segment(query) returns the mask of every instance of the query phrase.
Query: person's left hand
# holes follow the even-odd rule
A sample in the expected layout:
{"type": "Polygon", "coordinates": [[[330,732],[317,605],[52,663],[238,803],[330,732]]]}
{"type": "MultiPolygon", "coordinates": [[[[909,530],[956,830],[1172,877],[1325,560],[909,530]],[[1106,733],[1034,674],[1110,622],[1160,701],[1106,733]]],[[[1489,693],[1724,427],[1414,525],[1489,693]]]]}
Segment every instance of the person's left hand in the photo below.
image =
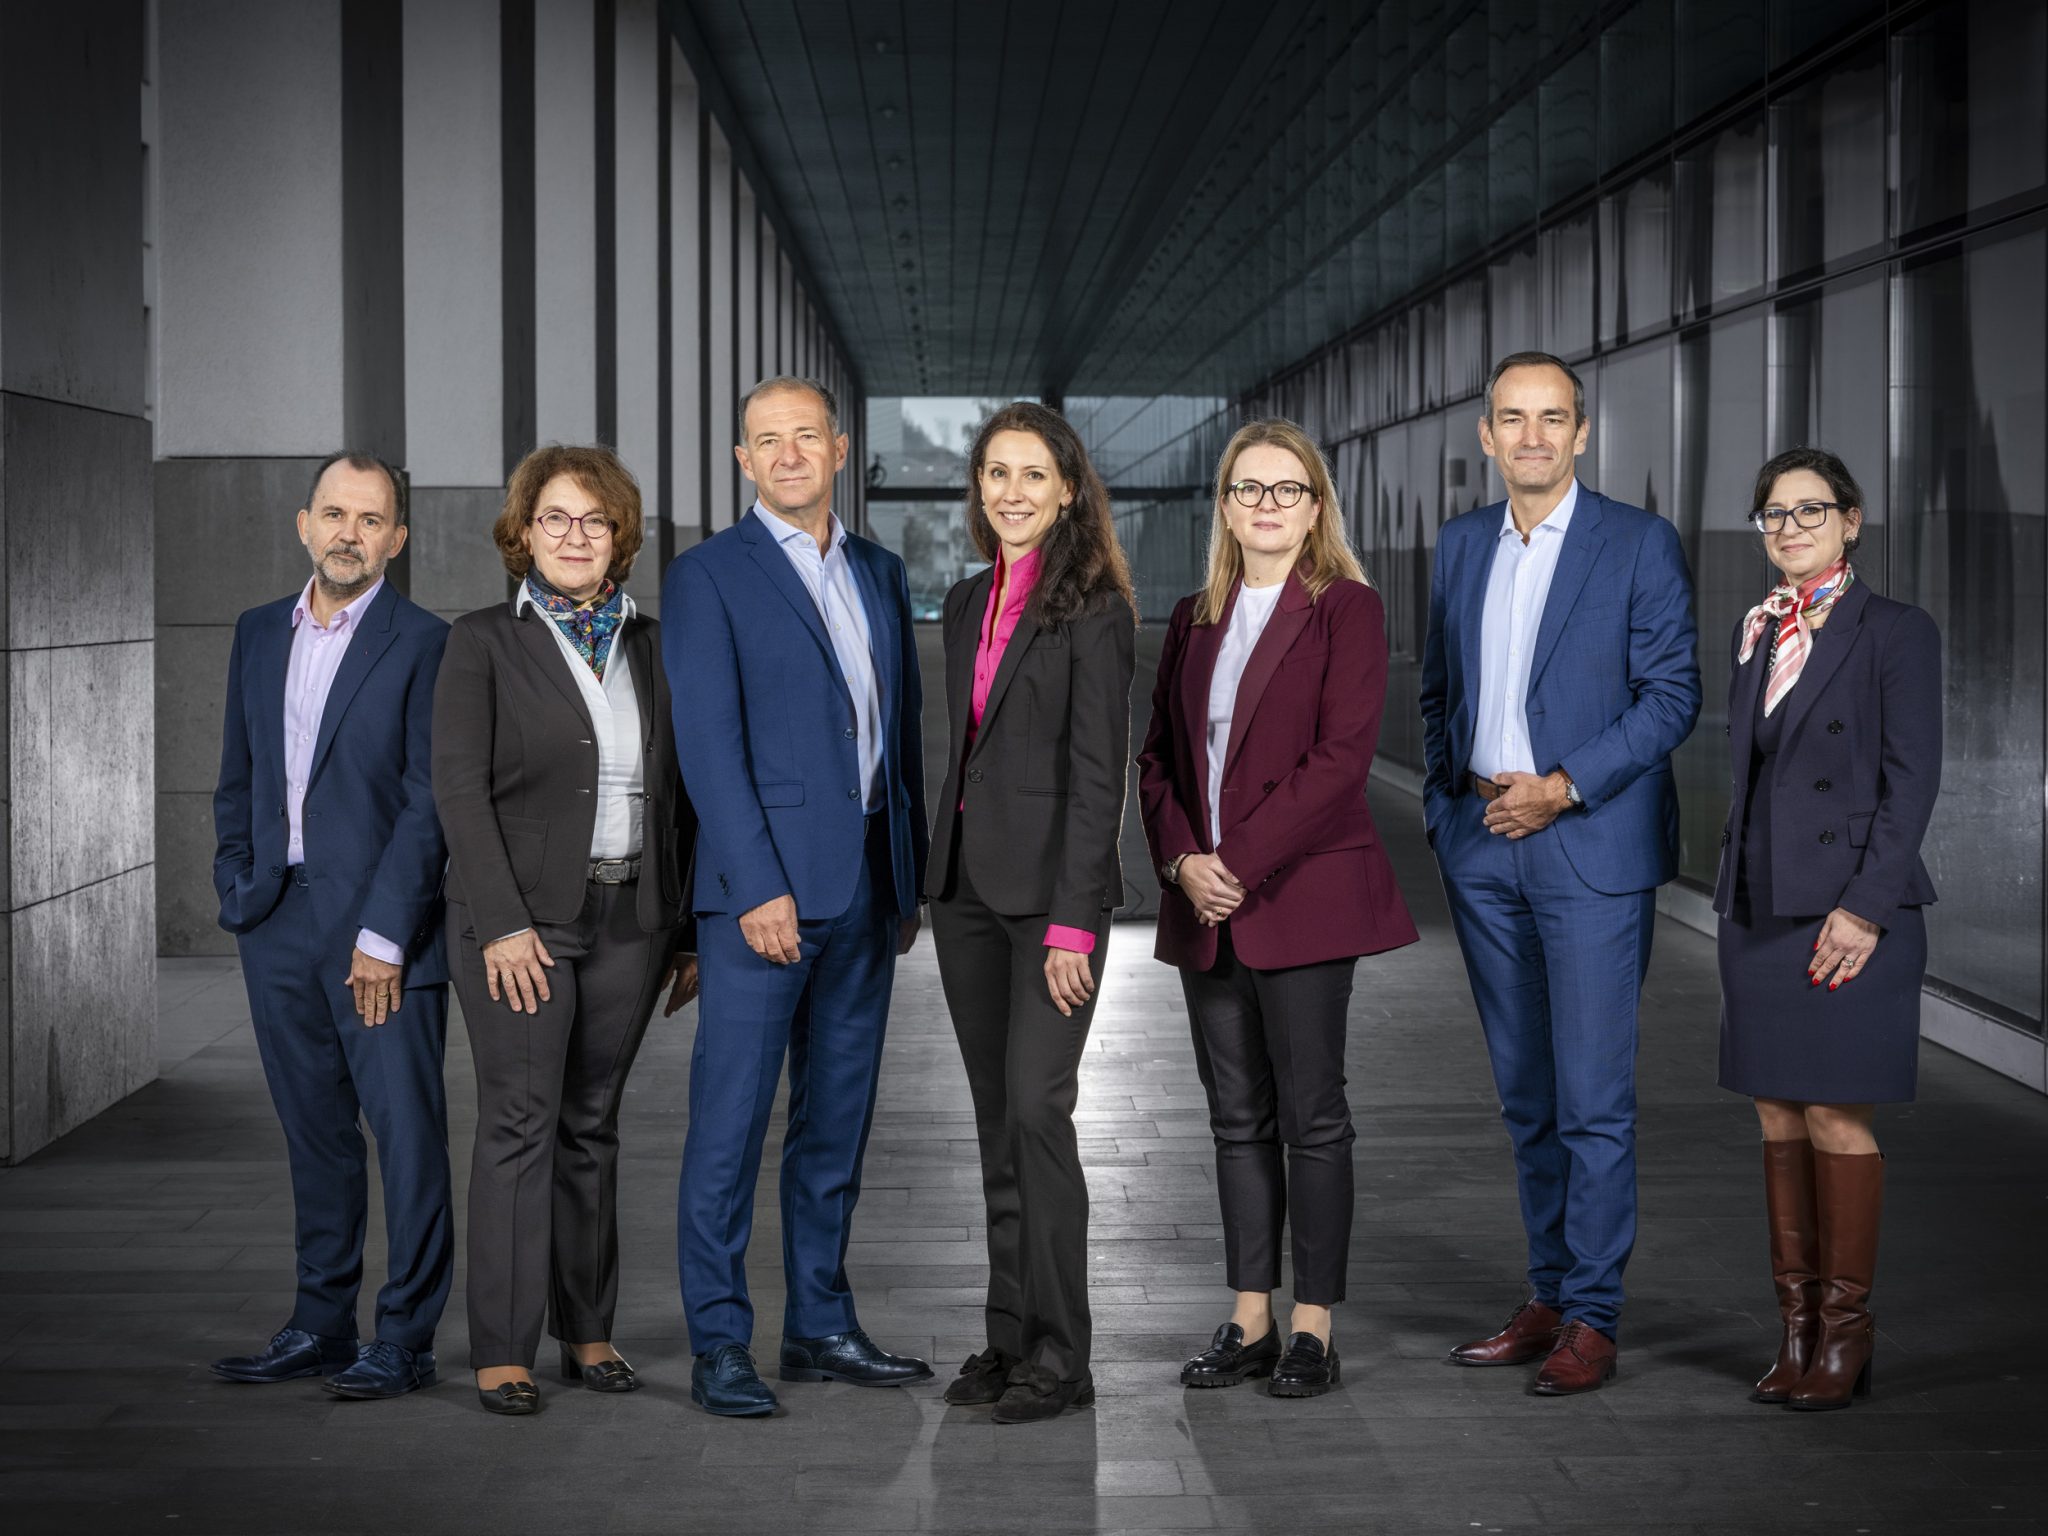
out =
{"type": "Polygon", "coordinates": [[[687,952],[677,952],[673,957],[661,983],[671,989],[663,1010],[664,1017],[671,1016],[697,996],[699,991],[699,969],[697,955],[687,952]]]}
{"type": "Polygon", "coordinates": [[[1571,804],[1565,792],[1566,780],[1561,772],[1543,776],[1508,769],[1496,774],[1493,779],[1505,792],[1485,805],[1484,824],[1490,833],[1518,840],[1545,828],[1571,804]]]}
{"type": "Polygon", "coordinates": [[[354,993],[356,1007],[365,1027],[375,1027],[385,1022],[388,1016],[399,1011],[402,997],[402,965],[389,963],[373,958],[358,948],[352,951],[351,967],[346,983],[354,993]]]}
{"type": "Polygon", "coordinates": [[[1878,925],[1838,907],[1829,913],[1816,940],[1814,956],[1809,965],[1810,985],[1818,985],[1825,981],[1832,991],[1861,974],[1867,965],[1881,932],[1878,925]]]}
{"type": "Polygon", "coordinates": [[[902,919],[900,924],[898,956],[907,954],[913,946],[921,927],[921,911],[902,919]]]}
{"type": "Polygon", "coordinates": [[[1075,1010],[1085,1006],[1094,988],[1088,955],[1048,946],[1044,966],[1051,999],[1063,1016],[1071,1017],[1075,1010]]]}

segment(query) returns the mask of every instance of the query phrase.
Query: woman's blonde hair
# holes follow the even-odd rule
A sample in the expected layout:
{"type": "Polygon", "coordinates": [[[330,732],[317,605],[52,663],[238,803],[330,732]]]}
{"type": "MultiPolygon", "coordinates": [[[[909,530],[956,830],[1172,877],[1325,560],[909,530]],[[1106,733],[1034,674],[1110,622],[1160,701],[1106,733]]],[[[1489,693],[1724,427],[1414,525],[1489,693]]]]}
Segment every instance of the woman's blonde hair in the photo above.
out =
{"type": "Polygon", "coordinates": [[[1304,551],[1304,584],[1312,601],[1340,578],[1371,584],[1360,562],[1350,548],[1334,483],[1325,457],[1310,435],[1299,425],[1282,417],[1251,420],[1236,430],[1220,457],[1216,482],[1214,520],[1210,536],[1207,582],[1197,601],[1193,622],[1205,624],[1220,622],[1243,570],[1242,550],[1227,523],[1225,509],[1238,458],[1249,447],[1269,444],[1297,457],[1307,474],[1311,497],[1320,504],[1318,514],[1310,526],[1304,551]]]}

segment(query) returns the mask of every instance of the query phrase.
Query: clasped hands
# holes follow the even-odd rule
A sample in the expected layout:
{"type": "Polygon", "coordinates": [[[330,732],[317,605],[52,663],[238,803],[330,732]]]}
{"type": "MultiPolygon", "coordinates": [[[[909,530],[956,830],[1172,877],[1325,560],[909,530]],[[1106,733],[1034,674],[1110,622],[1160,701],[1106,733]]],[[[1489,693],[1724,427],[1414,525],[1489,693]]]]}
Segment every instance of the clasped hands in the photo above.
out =
{"type": "Polygon", "coordinates": [[[1225,867],[1218,856],[1212,853],[1191,853],[1182,858],[1176,872],[1176,881],[1193,905],[1199,920],[1206,926],[1215,926],[1229,917],[1241,903],[1246,893],[1243,883],[1225,867]]]}

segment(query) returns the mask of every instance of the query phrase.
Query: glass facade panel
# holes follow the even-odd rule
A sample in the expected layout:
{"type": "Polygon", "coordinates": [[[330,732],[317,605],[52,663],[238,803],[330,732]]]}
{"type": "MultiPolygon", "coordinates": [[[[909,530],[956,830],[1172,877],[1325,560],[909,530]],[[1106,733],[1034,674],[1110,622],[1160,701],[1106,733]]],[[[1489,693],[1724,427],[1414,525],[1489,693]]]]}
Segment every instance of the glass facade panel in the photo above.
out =
{"type": "Polygon", "coordinates": [[[1767,455],[1800,445],[1828,447],[1841,456],[1862,487],[1865,503],[1859,566],[1876,576],[1885,570],[1888,498],[1886,473],[1887,308],[1885,274],[1881,268],[1780,303],[1773,318],[1767,455]]]}
{"type": "Polygon", "coordinates": [[[1538,348],[1541,338],[1538,297],[1537,249],[1533,242],[1496,260],[1489,271],[1489,359],[1517,351],[1538,348]]]}
{"type": "Polygon", "coordinates": [[[895,501],[871,491],[867,503],[870,536],[903,558],[907,572],[913,619],[934,622],[940,617],[945,594],[955,582],[986,564],[974,549],[959,501],[895,501]]]}
{"type": "Polygon", "coordinates": [[[1543,348],[1568,359],[1581,357],[1593,351],[1595,323],[1595,212],[1589,208],[1544,230],[1539,238],[1543,348]]]}
{"type": "Polygon", "coordinates": [[[1865,0],[1771,0],[1772,22],[1771,33],[1773,65],[1781,66],[1814,47],[1831,41],[1853,28],[1882,14],[1882,7],[1865,0]]]}
{"type": "Polygon", "coordinates": [[[1833,263],[1874,251],[1885,239],[1885,55],[1883,39],[1874,37],[1820,78],[1783,94],[1770,108],[1770,136],[1774,175],[1774,272],[1780,281],[1802,277],[1833,263]]]}
{"type": "Polygon", "coordinates": [[[1954,0],[1903,27],[1892,39],[1893,71],[1898,102],[1894,149],[1899,235],[1906,235],[2040,189],[2048,178],[2048,9],[2035,0],[1954,0]]]}
{"type": "Polygon", "coordinates": [[[1677,118],[1682,125],[1761,81],[1765,72],[1767,0],[1677,0],[1675,20],[1676,55],[1683,65],[1677,72],[1677,118]]]}
{"type": "Polygon", "coordinates": [[[1600,202],[1599,224],[1602,282],[1599,296],[1600,340],[1603,346],[1615,346],[1666,328],[1670,322],[1672,298],[1671,267],[1671,185],[1668,170],[1660,167],[1600,202]]]}
{"type": "Polygon", "coordinates": [[[1672,342],[1664,339],[1603,359],[1599,371],[1597,400],[1588,405],[1595,424],[1580,471],[1597,490],[1610,497],[1665,516],[1672,515],[1672,342]]]}
{"type": "Polygon", "coordinates": [[[1642,0],[1606,29],[1600,38],[1601,168],[1604,175],[1644,152],[1668,135],[1672,126],[1672,0],[1642,0]]]}
{"type": "Polygon", "coordinates": [[[1764,118],[1759,113],[1680,153],[1676,161],[1674,242],[1677,313],[1681,320],[1699,318],[1759,292],[1764,287],[1768,188],[1764,118]]]}
{"type": "Polygon", "coordinates": [[[1539,152],[1541,163],[1541,202],[1546,209],[1592,185],[1598,174],[1598,60],[1591,51],[1576,53],[1559,66],[1543,84],[1540,91],[1539,152]]]}

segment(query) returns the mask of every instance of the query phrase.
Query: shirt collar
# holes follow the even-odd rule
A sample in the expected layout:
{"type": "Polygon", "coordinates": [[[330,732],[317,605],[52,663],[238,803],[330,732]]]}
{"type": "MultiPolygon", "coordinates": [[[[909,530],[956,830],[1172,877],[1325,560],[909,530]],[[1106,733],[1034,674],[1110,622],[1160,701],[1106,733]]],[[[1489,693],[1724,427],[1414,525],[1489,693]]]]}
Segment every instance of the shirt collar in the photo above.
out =
{"type": "MultiPolygon", "coordinates": [[[[1567,531],[1579,497],[1579,483],[1574,476],[1558,505],[1531,534],[1550,530],[1561,538],[1567,531]]],[[[1519,540],[1520,533],[1514,522],[1511,505],[1505,505],[1499,537],[1513,536],[1519,540]]]]}
{"type": "MultiPolygon", "coordinates": [[[[1041,547],[1035,547],[1017,560],[1009,569],[1009,586],[1005,606],[1009,609],[1022,609],[1038,579],[1041,565],[1041,547]]],[[[1005,562],[1003,553],[999,550],[994,579],[998,586],[1003,582],[1005,562]]]]}
{"type": "MultiPolygon", "coordinates": [[[[529,585],[523,578],[518,583],[512,602],[512,610],[516,617],[527,607],[532,607],[541,612],[529,585]]],[[[634,617],[636,613],[636,606],[630,595],[622,590],[620,594],[622,620],[634,617]]]]}
{"type": "MultiPolygon", "coordinates": [[[[752,512],[770,531],[780,545],[786,546],[800,539],[808,539],[808,535],[785,520],[771,513],[757,500],[753,505],[752,512]]],[[[829,513],[828,539],[831,550],[841,550],[847,541],[846,530],[835,513],[829,513]]]]}
{"type": "MultiPolygon", "coordinates": [[[[385,580],[381,575],[364,593],[343,607],[323,627],[315,621],[315,627],[327,632],[345,628],[352,631],[356,626],[363,612],[381,590],[385,580]]],[[[291,627],[296,630],[302,621],[311,618],[315,578],[310,578],[291,614],[291,627]]]]}

